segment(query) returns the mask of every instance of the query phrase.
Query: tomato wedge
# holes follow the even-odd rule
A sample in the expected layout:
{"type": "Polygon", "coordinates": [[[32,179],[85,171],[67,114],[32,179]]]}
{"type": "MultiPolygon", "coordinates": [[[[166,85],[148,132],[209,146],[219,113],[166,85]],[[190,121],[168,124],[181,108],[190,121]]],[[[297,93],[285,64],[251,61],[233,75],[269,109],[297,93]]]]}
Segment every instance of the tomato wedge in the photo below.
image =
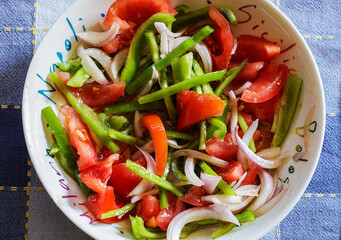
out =
{"type": "Polygon", "coordinates": [[[229,164],[227,169],[220,169],[218,172],[219,175],[228,183],[230,183],[239,179],[244,173],[244,171],[242,165],[239,161],[237,161],[231,160],[233,161],[229,161],[229,164]]]}
{"type": "Polygon", "coordinates": [[[79,157],[77,162],[79,171],[81,171],[96,164],[97,158],[96,148],[91,139],[89,131],[87,126],[83,122],[78,114],[74,109],[67,105],[61,106],[61,113],[65,118],[65,126],[64,126],[67,130],[71,144],[76,148],[78,153],[79,157]]]}
{"type": "Polygon", "coordinates": [[[257,164],[253,163],[252,164],[250,168],[247,172],[247,174],[244,180],[240,185],[240,187],[246,185],[248,185],[253,184],[255,179],[256,179],[258,172],[260,168],[257,164]]]}
{"type": "MultiPolygon", "coordinates": [[[[265,63],[264,61],[261,61],[257,62],[248,62],[245,67],[237,76],[234,81],[234,82],[238,80],[250,81],[254,81],[256,78],[260,70],[264,67],[265,63]]],[[[240,65],[242,63],[231,63],[228,68],[231,69],[235,67],[240,65]]]]}
{"type": "Polygon", "coordinates": [[[256,36],[246,35],[241,35],[238,39],[238,44],[236,50],[237,51],[233,54],[232,59],[236,61],[242,61],[246,59],[253,62],[254,61],[269,61],[273,59],[280,54],[280,47],[272,42],[262,38],[256,36]]]}
{"type": "Polygon", "coordinates": [[[280,64],[277,69],[276,63],[272,62],[269,65],[255,81],[250,88],[246,89],[243,93],[241,99],[242,101],[252,103],[261,103],[269,100],[279,93],[285,84],[287,78],[288,72],[288,68],[285,64],[280,64]]]}
{"type": "Polygon", "coordinates": [[[206,142],[206,151],[212,156],[225,160],[229,160],[236,159],[237,154],[238,150],[238,146],[232,142],[232,138],[230,133],[227,133],[224,138],[223,140],[218,140],[220,139],[214,137],[210,139],[206,142]]]}
{"type": "Polygon", "coordinates": [[[218,45],[219,51],[214,53],[211,47],[211,54],[213,62],[214,68],[216,70],[223,70],[227,68],[229,64],[231,58],[231,54],[233,47],[233,36],[231,32],[229,24],[223,15],[214,7],[210,7],[210,9],[208,13],[210,18],[213,22],[213,27],[215,30],[213,34],[214,39],[216,44],[218,45]]]}
{"type": "Polygon", "coordinates": [[[106,160],[99,162],[95,165],[82,171],[79,175],[80,178],[89,188],[98,193],[105,193],[106,189],[106,183],[110,176],[111,176],[112,170],[112,164],[119,159],[119,154],[113,154],[106,159],[106,160]]]}
{"type": "Polygon", "coordinates": [[[156,228],[157,226],[156,219],[160,211],[160,204],[158,199],[154,196],[149,195],[144,197],[143,198],[137,205],[136,208],[136,214],[141,217],[144,221],[146,225],[146,226],[156,228]]]}
{"type": "Polygon", "coordinates": [[[161,175],[163,175],[167,163],[168,145],[166,132],[162,121],[158,115],[156,114],[147,114],[142,117],[142,124],[148,129],[151,136],[152,137],[155,150],[156,160],[156,174],[161,175]]]}
{"type": "Polygon", "coordinates": [[[185,202],[194,206],[202,206],[207,205],[206,202],[202,201],[201,198],[201,197],[205,195],[205,190],[202,188],[204,187],[192,186],[184,196],[179,199],[184,202],[185,202]]]}
{"type": "Polygon", "coordinates": [[[201,120],[215,116],[222,116],[225,106],[225,102],[220,98],[212,94],[204,93],[200,94],[193,91],[181,91],[177,96],[177,107],[179,114],[177,125],[177,130],[182,131],[188,129],[192,125],[200,121],[201,120]]]}
{"type": "Polygon", "coordinates": [[[107,45],[102,46],[105,52],[109,54],[115,53],[116,52],[120,50],[129,46],[130,46],[130,44],[136,31],[135,29],[130,29],[126,32],[128,33],[120,34],[118,34],[113,40],[106,44],[107,45]]]}

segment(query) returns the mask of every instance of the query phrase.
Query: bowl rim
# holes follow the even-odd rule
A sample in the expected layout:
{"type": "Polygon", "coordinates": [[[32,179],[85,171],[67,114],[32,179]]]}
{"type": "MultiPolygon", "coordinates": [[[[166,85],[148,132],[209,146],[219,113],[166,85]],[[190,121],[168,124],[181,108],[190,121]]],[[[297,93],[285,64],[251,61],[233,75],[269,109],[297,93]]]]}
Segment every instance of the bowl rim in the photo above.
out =
{"type": "MultiPolygon", "coordinates": [[[[322,137],[317,149],[314,150],[317,154],[312,169],[307,175],[298,191],[294,196],[285,209],[281,210],[280,216],[275,219],[279,221],[272,221],[272,223],[265,228],[263,228],[254,235],[255,239],[259,239],[268,233],[286,217],[291,211],[300,199],[310,182],[315,171],[320,158],[325,135],[326,109],[325,96],[321,77],[314,57],[307,43],[304,39],[302,35],[291,21],[275,4],[268,0],[260,0],[262,5],[269,8],[277,14],[275,18],[284,21],[287,25],[286,27],[293,31],[302,46],[301,51],[308,55],[314,67],[313,70],[313,74],[316,78],[319,90],[321,94],[321,109],[323,116],[321,119],[322,133],[322,137]]],[[[29,115],[28,112],[27,101],[25,101],[29,94],[27,90],[26,84],[33,71],[34,66],[33,64],[35,59],[39,54],[41,50],[40,45],[31,61],[25,80],[25,84],[23,93],[22,108],[22,120],[25,140],[29,155],[35,168],[35,156],[33,153],[33,147],[29,140],[30,127],[27,120],[29,115]]],[[[95,239],[97,235],[87,229],[76,220],[73,215],[59,206],[53,197],[53,193],[52,189],[46,187],[44,181],[41,181],[41,172],[36,168],[36,172],[42,184],[53,201],[68,219],[85,233],[95,239]]],[[[50,29],[41,41],[42,44],[46,38],[53,34],[54,30],[71,10],[83,0],[77,0],[61,14],[53,24],[50,29]]]]}

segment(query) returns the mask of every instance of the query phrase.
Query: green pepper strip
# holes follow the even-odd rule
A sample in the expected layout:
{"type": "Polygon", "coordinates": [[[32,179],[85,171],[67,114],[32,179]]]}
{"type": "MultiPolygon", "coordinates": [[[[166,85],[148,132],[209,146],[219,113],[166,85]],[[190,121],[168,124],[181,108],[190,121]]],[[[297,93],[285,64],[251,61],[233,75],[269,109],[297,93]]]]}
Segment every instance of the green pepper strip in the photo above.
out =
{"type": "Polygon", "coordinates": [[[217,118],[209,118],[207,121],[214,126],[218,128],[214,131],[213,136],[221,140],[223,140],[225,136],[227,131],[227,127],[226,127],[225,123],[217,118]]]}
{"type": "Polygon", "coordinates": [[[169,137],[179,139],[190,141],[195,141],[196,139],[197,138],[192,135],[186,133],[175,131],[170,130],[166,130],[167,137],[169,137]]]}
{"type": "Polygon", "coordinates": [[[77,71],[67,82],[66,85],[71,87],[78,88],[83,86],[87,79],[88,80],[90,78],[90,74],[86,71],[84,67],[83,67],[77,71]]]}
{"type": "MultiPolygon", "coordinates": [[[[199,76],[204,75],[204,73],[199,63],[194,59],[193,60],[193,69],[196,75],[199,76]]],[[[203,84],[202,85],[202,89],[203,93],[209,93],[214,94],[214,92],[210,84],[209,83],[205,83],[203,84]]]]}
{"type": "Polygon", "coordinates": [[[153,70],[153,65],[158,71],[162,71],[165,68],[170,65],[172,61],[183,54],[189,49],[196,45],[199,42],[205,38],[212,33],[213,33],[214,29],[209,26],[206,26],[203,28],[195,34],[190,38],[181,43],[180,45],[171,52],[164,58],[159,61],[148,68],[139,76],[126,88],[126,92],[130,95],[134,93],[137,89],[144,85],[150,78],[152,74],[153,70]]]}
{"type": "Polygon", "coordinates": [[[172,159],[171,164],[171,168],[174,175],[179,181],[188,181],[187,178],[182,172],[179,168],[178,163],[178,159],[172,159]]]}
{"type": "Polygon", "coordinates": [[[143,219],[142,218],[138,216],[134,217],[133,216],[129,216],[131,225],[132,233],[135,239],[162,239],[166,237],[166,233],[164,232],[160,232],[156,233],[152,232],[149,231],[145,228],[143,219]]]}
{"type": "Polygon", "coordinates": [[[217,8],[217,9],[225,18],[225,19],[229,20],[234,27],[236,27],[238,23],[238,21],[232,10],[231,10],[227,8],[217,8]]]}
{"type": "MultiPolygon", "coordinates": [[[[222,116],[217,117],[215,118],[223,122],[224,123],[226,116],[227,113],[229,109],[229,103],[226,99],[225,101],[224,99],[225,105],[226,103],[224,111],[222,115],[222,116]]],[[[211,124],[207,131],[207,139],[208,139],[212,138],[215,132],[218,128],[215,125],[211,124]]]]}
{"type": "Polygon", "coordinates": [[[155,101],[157,102],[153,102],[146,104],[141,104],[137,102],[128,102],[119,104],[115,104],[107,107],[104,107],[104,112],[107,114],[115,114],[128,113],[138,111],[160,110],[166,109],[165,108],[165,104],[161,101],[155,101]]]}
{"type": "Polygon", "coordinates": [[[178,187],[175,186],[175,185],[148,171],[143,167],[138,164],[135,163],[130,160],[127,160],[125,166],[130,170],[141,177],[161,187],[162,187],[171,192],[175,195],[182,198],[183,194],[178,187]]]}
{"type": "MultiPolygon", "coordinates": [[[[176,109],[171,98],[172,97],[165,97],[164,100],[169,117],[173,125],[176,126],[177,118],[177,114],[176,109]]],[[[165,89],[168,88],[168,78],[165,72],[163,70],[161,77],[161,89],[165,89]]]]}
{"type": "Polygon", "coordinates": [[[81,59],[80,57],[73,59],[63,63],[58,63],[56,64],[62,71],[67,72],[73,72],[78,70],[82,68],[81,59]]]}
{"type": "Polygon", "coordinates": [[[277,147],[281,145],[285,138],[290,128],[298,103],[303,82],[303,80],[291,74],[289,74],[286,82],[282,96],[278,104],[280,104],[278,113],[277,122],[272,124],[274,124],[275,134],[271,143],[271,147],[277,147]]]}
{"type": "Polygon", "coordinates": [[[175,7],[175,10],[179,13],[175,16],[177,17],[181,15],[187,14],[191,12],[192,11],[191,8],[186,5],[177,5],[179,6],[175,7]]]}
{"type": "Polygon", "coordinates": [[[95,194],[95,193],[92,189],[88,188],[84,182],[80,179],[79,175],[80,171],[76,170],[74,172],[77,178],[77,180],[82,190],[82,191],[85,195],[87,197],[93,194],[95,194]]]}
{"type": "Polygon", "coordinates": [[[159,47],[157,43],[157,42],[154,31],[147,31],[145,34],[145,35],[147,42],[149,48],[151,53],[152,59],[154,63],[159,61],[160,60],[159,47]]]}
{"type": "Polygon", "coordinates": [[[171,66],[173,75],[174,83],[176,83],[180,82],[180,66],[179,62],[180,63],[179,59],[175,59],[171,61],[171,66]]]}
{"type": "Polygon", "coordinates": [[[161,13],[157,13],[153,15],[140,26],[134,36],[130,45],[130,50],[123,69],[121,74],[120,81],[129,84],[133,79],[140,62],[142,52],[146,43],[145,32],[148,30],[154,29],[154,22],[159,22],[170,23],[176,20],[171,14],[161,13]]]}
{"type": "Polygon", "coordinates": [[[110,128],[114,129],[118,131],[119,131],[129,122],[127,118],[123,116],[113,116],[109,117],[108,121],[110,128]]]}
{"type": "Polygon", "coordinates": [[[116,217],[125,214],[135,208],[135,207],[137,203],[127,203],[126,205],[120,208],[113,210],[107,212],[102,214],[101,215],[100,219],[105,219],[113,217],[116,217]]]}
{"type": "Polygon", "coordinates": [[[191,52],[188,53],[180,57],[179,62],[180,77],[180,81],[187,80],[185,79],[191,78],[192,69],[193,59],[193,53],[191,52]]]}
{"type": "MultiPolygon", "coordinates": [[[[221,179],[217,186],[223,193],[227,195],[231,195],[236,196],[236,194],[229,185],[229,184],[222,179],[221,179]]],[[[216,176],[220,176],[218,174],[214,172],[214,171],[207,163],[203,161],[199,161],[199,165],[202,170],[206,173],[210,175],[216,176]]]]}
{"type": "Polygon", "coordinates": [[[59,158],[59,162],[62,167],[67,174],[74,179],[76,179],[76,177],[74,173],[74,170],[78,169],[77,164],[78,157],[77,156],[73,149],[68,137],[63,127],[59,121],[57,117],[50,106],[48,106],[42,110],[42,115],[46,121],[49,125],[55,138],[60,150],[62,157],[59,158]]]}
{"type": "Polygon", "coordinates": [[[99,118],[95,112],[80,99],[74,96],[69,90],[63,83],[55,72],[49,74],[49,76],[58,87],[63,93],[69,102],[87,125],[99,138],[104,145],[108,147],[109,150],[115,153],[119,151],[120,149],[113,141],[108,134],[107,127],[99,118]]]}
{"type": "Polygon", "coordinates": [[[233,68],[228,71],[226,75],[228,75],[227,76],[223,82],[217,87],[215,91],[215,95],[219,97],[221,96],[223,92],[229,84],[230,82],[234,80],[237,75],[243,70],[247,63],[248,62],[244,60],[240,65],[233,68]]]}
{"type": "Polygon", "coordinates": [[[226,70],[221,70],[223,71],[219,71],[210,73],[200,76],[196,76],[186,80],[179,83],[174,84],[170,86],[166,89],[162,89],[158,91],[152,93],[141,97],[137,101],[141,104],[143,104],[159,100],[167,96],[170,96],[179,92],[182,90],[188,89],[198,85],[212,81],[218,81],[222,79],[226,72],[226,70]]]}
{"type": "Polygon", "coordinates": [[[141,147],[146,144],[146,142],[142,140],[137,138],[120,132],[114,129],[109,129],[108,132],[109,136],[114,139],[125,143],[130,145],[135,146],[136,144],[141,147]]]}
{"type": "MultiPolygon", "coordinates": [[[[232,223],[224,223],[216,229],[211,235],[213,239],[219,238],[221,236],[227,233],[233,229],[236,225],[232,223]]],[[[252,211],[248,211],[235,215],[239,222],[241,223],[250,222],[255,220],[255,217],[252,211]]]]}
{"type": "Polygon", "coordinates": [[[150,58],[148,54],[147,58],[148,58],[145,63],[140,66],[134,76],[134,78],[138,77],[141,74],[151,65],[153,64],[153,62],[151,58],[150,58]]]}
{"type": "MultiPolygon", "coordinates": [[[[248,126],[242,115],[239,112],[238,114],[238,122],[243,132],[245,133],[248,128],[248,126]]],[[[253,139],[254,138],[252,138],[249,144],[250,149],[254,152],[256,152],[256,148],[255,143],[253,139]]]]}
{"type": "Polygon", "coordinates": [[[58,146],[57,142],[55,142],[50,149],[48,153],[50,156],[53,156],[57,154],[60,150],[59,146],[58,146]]]}
{"type": "MultiPolygon", "coordinates": [[[[165,209],[169,206],[168,197],[166,189],[159,187],[159,193],[160,205],[160,209],[165,209]]],[[[170,169],[170,164],[171,158],[168,157],[167,163],[166,166],[164,173],[161,177],[162,179],[166,180],[168,176],[170,169]]]]}
{"type": "Polygon", "coordinates": [[[207,127],[206,122],[207,121],[204,120],[200,121],[199,126],[200,124],[200,131],[199,150],[205,150],[206,146],[205,143],[206,145],[207,135],[207,127]]]}

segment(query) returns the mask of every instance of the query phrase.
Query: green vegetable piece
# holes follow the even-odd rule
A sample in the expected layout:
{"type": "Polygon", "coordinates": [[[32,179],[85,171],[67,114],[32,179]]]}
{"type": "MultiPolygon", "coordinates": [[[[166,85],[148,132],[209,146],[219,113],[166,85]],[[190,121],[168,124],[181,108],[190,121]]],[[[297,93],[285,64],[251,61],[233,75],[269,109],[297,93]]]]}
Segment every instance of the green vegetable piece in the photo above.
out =
{"type": "Polygon", "coordinates": [[[190,13],[192,11],[190,7],[186,5],[177,5],[179,6],[175,7],[175,9],[178,13],[176,16],[176,17],[186,14],[190,13]]]}
{"type": "MultiPolygon", "coordinates": [[[[193,60],[193,68],[195,75],[199,76],[204,75],[204,72],[201,67],[199,63],[194,59],[193,60]]],[[[202,89],[203,93],[209,93],[214,94],[214,92],[210,84],[209,83],[205,83],[203,84],[202,85],[202,89]]]]}
{"type": "Polygon", "coordinates": [[[120,132],[114,129],[109,129],[108,132],[109,136],[114,139],[125,143],[130,145],[135,146],[136,144],[141,147],[145,144],[146,144],[146,142],[142,140],[137,138],[120,132]]]}
{"type": "Polygon", "coordinates": [[[130,160],[127,160],[125,166],[130,170],[141,177],[171,192],[175,195],[182,198],[183,194],[175,185],[160,177],[148,171],[143,167],[138,164],[135,163],[130,160]]]}
{"type": "Polygon", "coordinates": [[[196,139],[196,137],[192,135],[186,133],[175,131],[170,130],[166,130],[167,137],[169,137],[179,139],[190,141],[195,141],[196,139]]]}
{"type": "MultiPolygon", "coordinates": [[[[161,209],[165,209],[169,206],[168,197],[166,189],[159,187],[159,191],[160,207],[161,209]]],[[[170,166],[171,158],[168,158],[167,161],[166,167],[164,173],[161,177],[162,179],[166,180],[170,170],[170,166]]]]}
{"type": "Polygon", "coordinates": [[[154,31],[149,31],[145,32],[145,35],[147,42],[149,48],[151,53],[152,59],[154,63],[159,61],[160,59],[160,55],[159,48],[155,35],[154,31]]]}
{"type": "Polygon", "coordinates": [[[52,146],[48,153],[50,156],[53,156],[57,154],[60,150],[58,144],[55,142],[52,146]]]}
{"type": "Polygon", "coordinates": [[[193,61],[193,53],[191,52],[188,53],[180,57],[179,61],[180,73],[180,81],[187,80],[185,79],[191,78],[192,69],[193,61]]]}
{"type": "Polygon", "coordinates": [[[109,126],[108,124],[110,123],[108,122],[110,117],[110,116],[104,113],[99,113],[98,115],[99,119],[105,123],[105,124],[109,126]]]}
{"type": "Polygon", "coordinates": [[[77,71],[82,68],[81,59],[80,57],[73,59],[63,63],[58,63],[56,64],[62,71],[67,72],[72,72],[77,71]]]}
{"type": "Polygon", "coordinates": [[[82,190],[82,191],[85,195],[87,197],[93,194],[95,194],[95,192],[86,186],[86,184],[80,179],[79,175],[80,171],[76,170],[74,172],[77,178],[77,180],[82,190]]]}
{"type": "Polygon", "coordinates": [[[238,74],[243,70],[247,63],[247,61],[243,61],[240,65],[233,68],[228,71],[226,75],[227,75],[225,79],[220,85],[216,88],[215,93],[216,96],[220,97],[225,89],[229,84],[229,83],[233,81],[238,74]]]}
{"type": "Polygon", "coordinates": [[[159,71],[161,71],[165,68],[170,65],[172,61],[178,57],[179,57],[187,51],[209,35],[215,30],[209,26],[206,26],[203,28],[191,37],[183,42],[171,52],[164,58],[159,61],[148,68],[140,75],[126,88],[126,92],[130,95],[132,94],[149,80],[152,75],[153,70],[153,66],[159,71]]]}
{"type": "Polygon", "coordinates": [[[124,103],[116,104],[106,107],[104,107],[104,112],[107,114],[117,114],[128,113],[138,111],[144,111],[157,110],[161,110],[165,109],[165,104],[162,102],[164,101],[157,101],[146,104],[141,104],[137,102],[128,102],[124,103]]]}
{"type": "Polygon", "coordinates": [[[101,215],[101,219],[105,219],[113,217],[116,217],[125,214],[130,211],[134,209],[137,203],[127,203],[126,205],[120,208],[104,213],[101,215]]]}
{"type": "Polygon", "coordinates": [[[192,233],[202,228],[204,225],[201,224],[196,222],[191,222],[193,223],[190,223],[184,226],[181,231],[180,238],[180,239],[184,239],[186,238],[192,233]]]}
{"type": "Polygon", "coordinates": [[[110,128],[114,129],[118,131],[119,131],[129,122],[127,118],[123,116],[113,116],[109,117],[108,121],[110,128]]]}
{"type": "MultiPolygon", "coordinates": [[[[153,62],[151,58],[150,58],[148,54],[147,58],[148,58],[138,69],[134,76],[134,78],[138,77],[141,74],[150,66],[154,63],[153,62]]],[[[142,61],[141,62],[142,64],[142,61]]]]}
{"type": "Polygon", "coordinates": [[[86,71],[84,67],[83,67],[77,71],[67,82],[66,85],[71,87],[78,88],[83,86],[87,79],[88,80],[90,78],[90,74],[86,71]]]}
{"type": "Polygon", "coordinates": [[[226,127],[225,123],[217,118],[209,118],[207,121],[211,124],[218,128],[214,131],[213,136],[221,140],[223,140],[225,136],[227,131],[227,127],[226,127]]]}
{"type": "MultiPolygon", "coordinates": [[[[222,115],[223,116],[215,117],[219,120],[223,122],[224,122],[228,111],[229,111],[229,103],[226,99],[225,101],[224,99],[225,105],[226,103],[224,111],[222,115]]],[[[212,138],[214,134],[218,129],[216,126],[211,124],[209,128],[208,127],[207,135],[207,139],[208,139],[212,138]]],[[[222,96],[224,96],[223,94],[222,96]]]]}
{"type": "Polygon", "coordinates": [[[179,92],[182,90],[185,90],[201,84],[206,83],[212,81],[217,81],[221,80],[224,76],[226,72],[226,70],[221,70],[223,71],[219,71],[210,73],[200,76],[196,76],[186,80],[179,83],[174,84],[170,86],[166,89],[162,89],[158,91],[152,93],[141,97],[137,101],[141,104],[143,104],[159,100],[165,97],[170,96],[179,92]]]}
{"type": "MultiPolygon", "coordinates": [[[[237,196],[237,195],[232,189],[227,182],[226,182],[222,179],[221,179],[217,186],[224,194],[229,195],[237,196]]],[[[202,170],[203,171],[207,174],[215,176],[219,176],[218,174],[214,172],[214,171],[208,164],[203,161],[199,161],[199,165],[202,170]]]]}
{"type": "Polygon", "coordinates": [[[49,74],[49,76],[58,87],[63,93],[69,102],[87,125],[99,138],[104,145],[108,147],[109,150],[115,153],[119,151],[120,149],[108,135],[107,126],[99,118],[95,112],[80,99],[74,96],[59,78],[57,74],[54,72],[49,74]]]}
{"type": "Polygon", "coordinates": [[[217,8],[217,9],[225,18],[225,19],[229,20],[231,24],[235,27],[237,26],[238,22],[238,21],[232,10],[231,10],[227,8],[217,8]]]}
{"type": "MultiPolygon", "coordinates": [[[[245,133],[248,128],[248,126],[242,115],[239,112],[238,114],[238,122],[243,132],[245,133]]],[[[250,149],[254,152],[256,152],[256,148],[253,138],[252,138],[249,144],[250,149]]]]}
{"type": "Polygon", "coordinates": [[[174,83],[177,83],[181,81],[180,78],[181,80],[180,73],[180,63],[179,59],[175,59],[171,61],[171,65],[173,76],[174,83]]]}
{"type": "MultiPolygon", "coordinates": [[[[176,126],[177,118],[177,112],[172,100],[171,97],[165,97],[164,99],[164,103],[165,103],[168,114],[172,124],[175,126],[176,126]]],[[[165,72],[163,70],[161,77],[161,89],[165,89],[168,88],[168,78],[165,72]]]]}
{"type": "Polygon", "coordinates": [[[205,150],[206,146],[205,143],[206,145],[207,135],[207,127],[206,122],[207,121],[203,120],[202,121],[201,120],[199,124],[200,126],[200,135],[199,146],[199,150],[205,150]]]}
{"type": "Polygon", "coordinates": [[[303,80],[291,74],[289,74],[286,82],[282,96],[279,102],[279,110],[277,119],[276,124],[274,121],[275,128],[275,134],[271,143],[271,147],[276,147],[281,146],[290,128],[298,103],[303,82],[303,80]]]}
{"type": "Polygon", "coordinates": [[[154,22],[159,22],[170,23],[176,20],[171,14],[161,13],[156,13],[147,20],[142,24],[140,26],[134,36],[130,45],[130,48],[128,56],[126,60],[125,65],[122,71],[120,79],[121,82],[126,82],[128,85],[132,81],[138,67],[144,47],[146,44],[145,32],[154,29],[154,22]]]}
{"type": "Polygon", "coordinates": [[[145,228],[143,219],[141,217],[135,216],[137,217],[129,216],[131,225],[132,233],[135,239],[161,239],[166,237],[166,233],[164,232],[160,232],[156,233],[152,232],[149,231],[145,228]]]}
{"type": "Polygon", "coordinates": [[[66,173],[71,177],[76,180],[76,177],[74,171],[78,169],[77,164],[78,157],[74,151],[72,146],[66,133],[63,127],[59,121],[57,117],[53,111],[52,107],[48,106],[42,110],[42,115],[50,127],[58,145],[61,154],[57,154],[57,157],[61,166],[66,173]]]}
{"type": "Polygon", "coordinates": [[[182,172],[179,168],[178,163],[178,159],[172,159],[171,164],[171,168],[174,175],[179,181],[188,181],[187,178],[182,172]]]}

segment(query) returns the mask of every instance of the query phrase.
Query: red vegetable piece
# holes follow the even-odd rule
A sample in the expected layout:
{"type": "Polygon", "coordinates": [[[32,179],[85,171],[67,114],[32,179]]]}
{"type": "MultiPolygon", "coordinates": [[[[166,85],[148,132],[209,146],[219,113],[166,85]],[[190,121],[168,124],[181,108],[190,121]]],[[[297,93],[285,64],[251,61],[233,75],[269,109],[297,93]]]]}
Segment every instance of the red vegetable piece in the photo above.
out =
{"type": "Polygon", "coordinates": [[[232,142],[232,138],[230,133],[227,133],[222,141],[217,138],[213,137],[206,142],[206,151],[212,156],[225,160],[231,160],[236,158],[238,150],[238,146],[232,142]]]}
{"type": "Polygon", "coordinates": [[[196,186],[192,186],[184,196],[179,199],[184,202],[185,202],[194,206],[202,206],[207,205],[205,202],[201,200],[201,197],[205,195],[205,190],[201,187],[196,186]]]}
{"type": "Polygon", "coordinates": [[[249,185],[254,183],[254,179],[255,180],[257,175],[260,168],[257,164],[253,163],[252,164],[250,168],[247,172],[247,174],[244,180],[240,185],[240,187],[245,185],[249,185]]]}
{"type": "Polygon", "coordinates": [[[231,160],[233,161],[229,161],[229,164],[227,169],[220,169],[218,172],[219,175],[228,183],[230,183],[239,179],[244,173],[243,167],[239,161],[237,161],[231,160]]]}
{"type": "Polygon", "coordinates": [[[250,103],[261,103],[269,100],[279,93],[285,84],[287,78],[288,72],[288,67],[283,64],[279,64],[278,69],[273,61],[255,81],[250,88],[246,89],[243,93],[241,99],[242,101],[250,103]]]}
{"type": "Polygon", "coordinates": [[[177,96],[177,107],[179,115],[177,126],[177,131],[182,131],[188,129],[192,125],[200,121],[201,120],[215,116],[221,116],[224,110],[225,106],[225,102],[218,97],[212,94],[205,93],[199,94],[192,91],[181,91],[177,96]]]}
{"type": "Polygon", "coordinates": [[[119,154],[113,154],[106,159],[106,160],[99,162],[95,165],[82,171],[79,175],[80,178],[89,188],[98,193],[105,193],[106,189],[106,183],[110,176],[111,176],[112,170],[112,166],[113,162],[118,160],[119,158],[119,154]]]}
{"type": "Polygon", "coordinates": [[[246,59],[253,62],[256,61],[269,61],[273,59],[280,54],[280,47],[272,42],[262,38],[256,36],[246,35],[241,35],[238,39],[238,44],[235,52],[231,58],[235,61],[242,61],[246,59]]]}
{"type": "Polygon", "coordinates": [[[146,226],[155,228],[157,227],[156,220],[157,217],[160,211],[160,207],[159,200],[154,196],[149,195],[144,197],[143,198],[137,205],[136,208],[136,214],[144,220],[146,226]]]}
{"type": "Polygon", "coordinates": [[[64,127],[66,128],[66,132],[68,133],[71,144],[76,148],[78,153],[79,157],[77,162],[79,171],[81,171],[96,164],[97,158],[96,148],[91,140],[89,131],[87,126],[83,122],[78,114],[74,109],[67,105],[61,106],[61,113],[65,118],[65,122],[64,127]]]}
{"type": "MultiPolygon", "coordinates": [[[[211,54],[213,62],[214,67],[215,71],[227,69],[231,58],[231,54],[233,47],[233,37],[230,28],[229,24],[223,15],[214,7],[210,7],[209,14],[210,19],[213,21],[213,27],[215,30],[213,34],[214,40],[215,40],[215,44],[219,45],[219,52],[213,52],[211,47],[211,54]]],[[[211,46],[213,45],[208,45],[211,46]]]]}
{"type": "MultiPolygon", "coordinates": [[[[258,61],[260,62],[248,62],[245,67],[237,76],[234,81],[234,82],[238,80],[250,81],[254,81],[258,75],[259,71],[263,68],[265,64],[263,61],[258,61]]],[[[235,67],[240,65],[242,63],[232,63],[234,64],[230,64],[228,68],[231,69],[235,67]]]]}
{"type": "Polygon", "coordinates": [[[128,33],[120,34],[118,34],[114,39],[105,45],[103,47],[104,51],[109,54],[115,53],[116,52],[122,49],[130,46],[131,42],[136,31],[135,29],[130,29],[126,32],[128,33]]]}

